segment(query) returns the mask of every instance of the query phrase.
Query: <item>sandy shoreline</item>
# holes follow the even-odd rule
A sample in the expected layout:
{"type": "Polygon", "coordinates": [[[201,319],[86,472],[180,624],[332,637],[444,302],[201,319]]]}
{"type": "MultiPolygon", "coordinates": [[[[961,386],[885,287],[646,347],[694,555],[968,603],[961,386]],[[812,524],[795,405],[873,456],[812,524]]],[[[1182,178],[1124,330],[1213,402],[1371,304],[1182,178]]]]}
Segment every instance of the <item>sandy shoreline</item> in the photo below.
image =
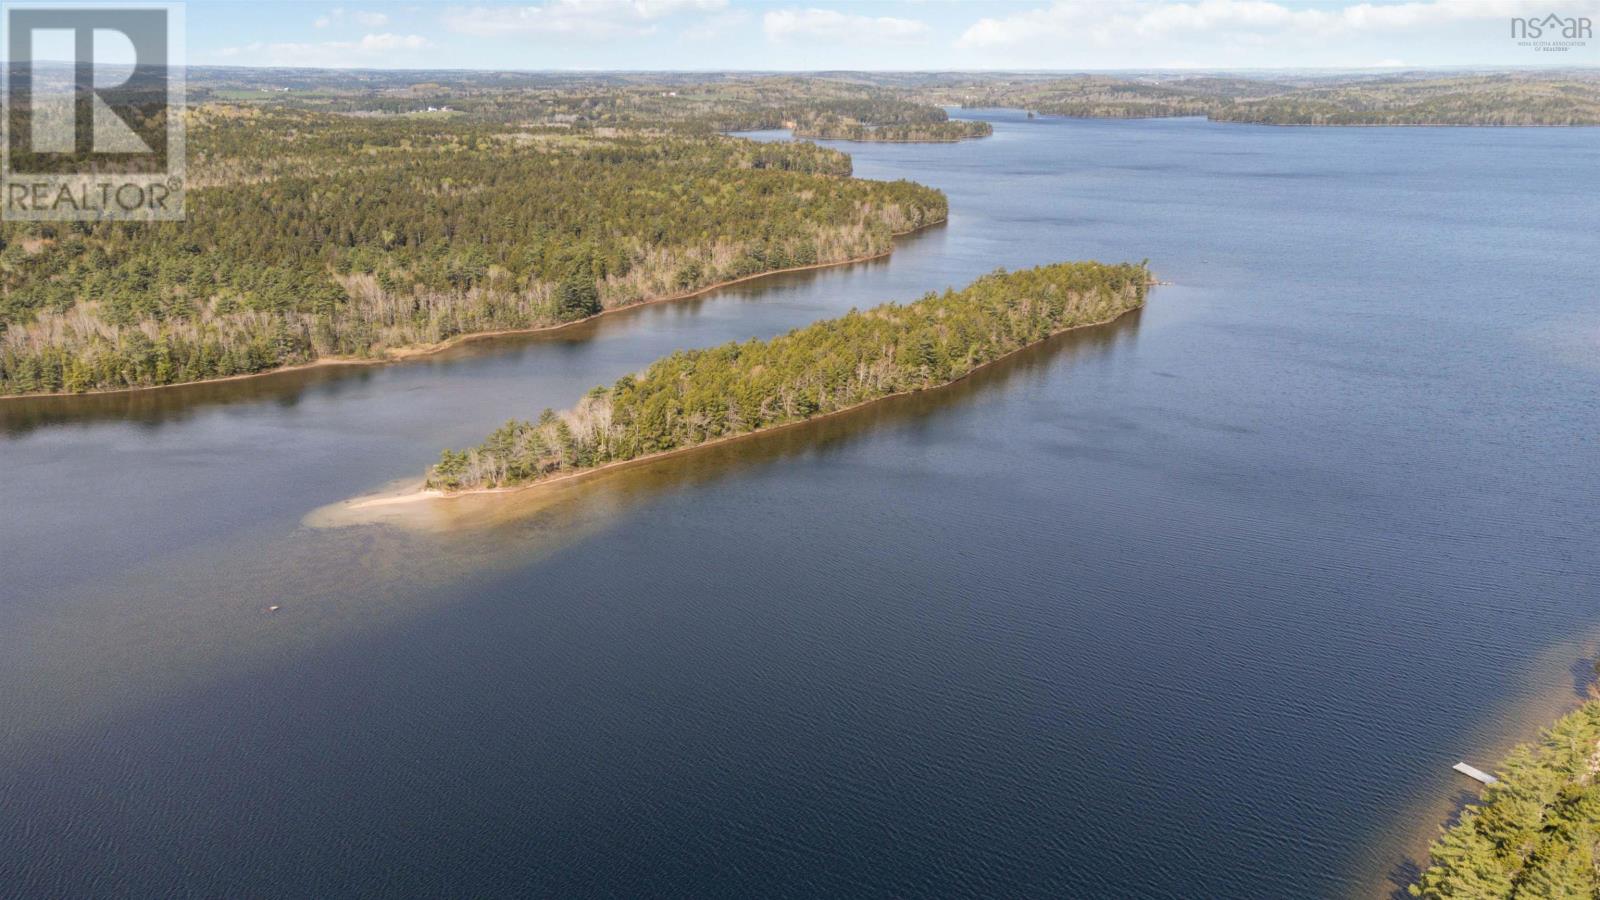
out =
{"type": "MultiPolygon", "coordinates": [[[[616,312],[635,309],[655,304],[685,300],[735,285],[777,275],[857,264],[887,257],[895,250],[893,246],[881,252],[834,261],[777,269],[727,280],[688,291],[605,309],[594,315],[571,321],[519,328],[461,334],[435,344],[407,345],[386,350],[381,356],[372,358],[328,357],[262,371],[167,384],[75,392],[0,394],[0,403],[19,400],[128,394],[236,381],[326,367],[384,365],[433,355],[463,344],[490,338],[553,331],[577,326],[616,312]]],[[[891,233],[897,239],[946,223],[946,218],[903,231],[891,233]]]]}
{"type": "Polygon", "coordinates": [[[438,500],[443,501],[497,494],[519,494],[694,452],[717,446],[767,435],[851,413],[876,404],[917,393],[932,393],[958,384],[979,372],[1059,335],[1075,330],[1109,324],[1126,315],[1143,308],[1142,303],[1100,320],[1075,324],[1052,332],[1040,340],[1025,345],[978,366],[951,381],[924,390],[896,392],[816,416],[663,451],[513,486],[446,492],[435,489],[415,488],[408,492],[388,492],[352,498],[335,505],[338,509],[352,511],[438,500]]]}

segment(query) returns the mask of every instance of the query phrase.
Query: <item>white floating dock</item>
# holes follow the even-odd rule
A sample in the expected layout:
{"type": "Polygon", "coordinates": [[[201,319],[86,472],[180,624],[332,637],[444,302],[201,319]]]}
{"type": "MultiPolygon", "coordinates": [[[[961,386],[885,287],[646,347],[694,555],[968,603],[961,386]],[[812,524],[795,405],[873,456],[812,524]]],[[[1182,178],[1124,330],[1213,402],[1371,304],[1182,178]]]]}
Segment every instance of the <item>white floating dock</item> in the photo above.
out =
{"type": "Polygon", "coordinates": [[[1485,784],[1494,784],[1497,780],[1495,777],[1464,762],[1459,762],[1452,767],[1454,770],[1485,784]]]}

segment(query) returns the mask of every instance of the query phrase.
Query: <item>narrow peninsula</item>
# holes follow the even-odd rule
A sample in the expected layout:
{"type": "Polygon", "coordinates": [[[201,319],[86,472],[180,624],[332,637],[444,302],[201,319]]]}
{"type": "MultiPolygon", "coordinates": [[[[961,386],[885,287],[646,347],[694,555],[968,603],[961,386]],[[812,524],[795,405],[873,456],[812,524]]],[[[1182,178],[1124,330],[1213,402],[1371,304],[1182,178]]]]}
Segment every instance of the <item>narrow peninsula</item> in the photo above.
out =
{"type": "Polygon", "coordinates": [[[891,303],[813,324],[765,341],[732,342],[715,348],[677,352],[608,387],[598,386],[566,412],[546,409],[537,421],[510,420],[475,448],[445,451],[427,474],[426,488],[448,494],[519,486],[694,447],[861,406],[889,396],[939,387],[957,381],[978,368],[1070,328],[1107,322],[1142,305],[1151,279],[1146,264],[1059,263],[1017,272],[995,271],[961,290],[929,294],[910,304],[891,303]]]}

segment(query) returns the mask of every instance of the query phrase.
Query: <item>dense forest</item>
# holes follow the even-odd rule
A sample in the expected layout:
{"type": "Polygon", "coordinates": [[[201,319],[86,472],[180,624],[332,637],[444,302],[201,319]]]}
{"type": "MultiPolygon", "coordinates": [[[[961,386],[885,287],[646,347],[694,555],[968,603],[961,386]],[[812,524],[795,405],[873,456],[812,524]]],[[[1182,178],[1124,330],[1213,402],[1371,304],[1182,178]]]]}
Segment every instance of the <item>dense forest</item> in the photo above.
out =
{"type": "Polygon", "coordinates": [[[1213,119],[1266,124],[1382,125],[1572,126],[1600,124],[1600,80],[1553,80],[1545,78],[1508,76],[1472,76],[1422,80],[1405,80],[1306,88],[1285,94],[1232,102],[1211,114],[1213,119]]]}
{"type": "Polygon", "coordinates": [[[521,73],[320,73],[197,69],[190,79],[197,96],[356,114],[451,115],[487,122],[558,126],[579,130],[614,128],[664,130],[697,133],[794,127],[802,134],[860,140],[947,140],[978,136],[977,127],[956,124],[936,129],[931,139],[910,126],[937,126],[948,121],[944,106],[1021,108],[1052,115],[1119,118],[1206,116],[1215,120],[1275,124],[1600,125],[1600,75],[1586,69],[1491,72],[1442,76],[1427,72],[1241,75],[1177,74],[1166,72],[1066,76],[1022,73],[833,73],[803,76],[780,75],[599,73],[576,75],[521,73]]]}
{"type": "Polygon", "coordinates": [[[449,116],[482,122],[591,131],[613,129],[664,131],[695,134],[791,128],[801,137],[871,141],[947,141],[986,136],[990,131],[985,123],[951,122],[941,107],[909,98],[904,91],[849,77],[638,74],[551,75],[484,73],[361,73],[357,78],[319,78],[306,73],[262,71],[247,73],[199,69],[190,79],[202,99],[357,115],[449,116]]]}
{"type": "Polygon", "coordinates": [[[971,106],[1011,106],[1054,115],[1102,118],[1205,116],[1218,121],[1289,125],[1600,125],[1600,78],[1591,73],[1558,72],[1419,77],[1415,75],[1302,77],[1291,79],[1154,75],[1143,77],[1078,76],[1064,79],[1003,81],[975,79],[963,84],[928,87],[920,94],[930,101],[971,106]]]}
{"type": "Polygon", "coordinates": [[[470,333],[548,325],[757,273],[882,253],[892,234],[944,219],[944,196],[918,186],[851,181],[849,156],[805,143],[765,144],[729,138],[722,132],[789,127],[802,137],[866,141],[950,141],[990,134],[988,123],[950,120],[941,105],[1008,106],[1079,117],[1205,115],[1217,120],[1282,124],[1444,124],[1555,125],[1600,123],[1600,77],[1577,70],[1463,75],[1174,76],[1169,74],[1066,77],[1022,74],[836,73],[819,76],[316,71],[193,69],[187,223],[0,224],[0,394],[136,387],[247,373],[329,357],[373,357],[470,333]]]}
{"type": "Polygon", "coordinates": [[[797,138],[873,142],[947,142],[986,137],[992,134],[992,127],[988,122],[955,120],[918,124],[886,125],[866,125],[858,121],[825,114],[796,124],[794,134],[797,138]]]}
{"type": "Polygon", "coordinates": [[[1150,278],[1145,265],[1083,262],[1051,265],[1013,273],[997,271],[958,291],[935,292],[907,305],[891,303],[801,328],[767,341],[736,342],[710,349],[678,352],[608,386],[597,387],[567,412],[544,411],[537,421],[509,421],[479,446],[463,451],[446,450],[427,476],[428,487],[449,491],[507,486],[695,445],[830,413],[894,394],[937,387],[961,378],[976,368],[1068,327],[1107,321],[1142,304],[1150,278]]]}
{"type": "Polygon", "coordinates": [[[1502,765],[1497,783],[1485,786],[1480,803],[1466,807],[1457,824],[1436,841],[1430,852],[1430,864],[1410,890],[1413,896],[1443,900],[1490,900],[1500,898],[1592,898],[1600,896],[1596,853],[1600,843],[1600,724],[1600,700],[1592,700],[1548,729],[1536,743],[1518,747],[1502,765]]]}
{"type": "Polygon", "coordinates": [[[468,333],[549,325],[758,273],[880,254],[891,247],[891,236],[945,219],[944,195],[913,183],[851,180],[849,156],[804,143],[761,143],[713,135],[582,134],[445,119],[377,118],[209,104],[192,113],[188,220],[169,223],[6,223],[0,227],[0,393],[71,391],[157,385],[255,372],[326,357],[371,357],[468,333]]]}
{"type": "Polygon", "coordinates": [[[982,81],[950,91],[950,101],[969,107],[1016,107],[1051,115],[1093,118],[1143,118],[1206,115],[1216,104],[1211,97],[1150,82],[1133,81],[1105,76],[1081,76],[1072,78],[1040,82],[1005,83],[982,81]]]}

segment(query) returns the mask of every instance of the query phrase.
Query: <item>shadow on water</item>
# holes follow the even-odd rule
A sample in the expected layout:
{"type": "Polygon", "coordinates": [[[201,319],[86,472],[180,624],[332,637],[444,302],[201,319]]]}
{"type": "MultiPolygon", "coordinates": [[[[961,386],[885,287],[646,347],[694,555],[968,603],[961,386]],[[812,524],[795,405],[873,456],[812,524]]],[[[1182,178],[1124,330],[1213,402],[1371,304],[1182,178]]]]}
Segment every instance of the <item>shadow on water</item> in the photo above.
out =
{"type": "MultiPolygon", "coordinates": [[[[1407,900],[1412,896],[1409,889],[1411,885],[1415,884],[1425,870],[1423,864],[1415,855],[1407,854],[1394,864],[1385,880],[1389,889],[1384,896],[1388,900],[1407,900]]],[[[1471,804],[1480,799],[1477,793],[1462,789],[1447,799],[1448,810],[1440,824],[1442,829],[1448,829],[1457,824],[1463,811],[1471,804]]]]}
{"type": "MultiPolygon", "coordinates": [[[[512,363],[542,347],[586,344],[593,340],[641,328],[641,316],[664,314],[694,316],[710,303],[733,301],[760,303],[843,271],[862,274],[889,266],[889,256],[838,266],[774,274],[683,299],[625,307],[593,319],[560,328],[471,338],[437,353],[381,364],[324,365],[269,372],[249,377],[138,390],[77,395],[0,398],[0,434],[17,438],[42,427],[115,421],[151,426],[183,421],[201,411],[220,406],[267,403],[290,409],[313,392],[330,398],[372,382],[382,370],[398,368],[437,369],[494,357],[512,363]]],[[[939,225],[896,240],[901,247],[944,226],[939,225]]],[[[875,303],[915,298],[884,296],[875,303]]]]}
{"type": "MultiPolygon", "coordinates": [[[[1410,858],[1399,861],[1386,877],[1393,889],[1388,896],[1393,900],[1405,900],[1410,897],[1409,886],[1415,883],[1423,871],[1416,861],[1410,858]]],[[[1463,805],[1467,802],[1465,793],[1462,800],[1463,805]]]]}
{"type": "Polygon", "coordinates": [[[1583,698],[1588,698],[1596,695],[1597,686],[1600,686],[1600,654],[1594,654],[1580,657],[1574,660],[1570,669],[1573,682],[1573,690],[1576,695],[1583,698]]]}
{"type": "Polygon", "coordinates": [[[70,396],[23,397],[0,400],[0,432],[9,437],[20,437],[42,427],[110,421],[124,421],[149,428],[183,420],[206,408],[244,403],[272,403],[284,408],[294,408],[311,389],[322,389],[332,396],[370,381],[375,373],[373,367],[362,365],[330,365],[268,373],[238,380],[204,382],[143,390],[70,396]]]}

